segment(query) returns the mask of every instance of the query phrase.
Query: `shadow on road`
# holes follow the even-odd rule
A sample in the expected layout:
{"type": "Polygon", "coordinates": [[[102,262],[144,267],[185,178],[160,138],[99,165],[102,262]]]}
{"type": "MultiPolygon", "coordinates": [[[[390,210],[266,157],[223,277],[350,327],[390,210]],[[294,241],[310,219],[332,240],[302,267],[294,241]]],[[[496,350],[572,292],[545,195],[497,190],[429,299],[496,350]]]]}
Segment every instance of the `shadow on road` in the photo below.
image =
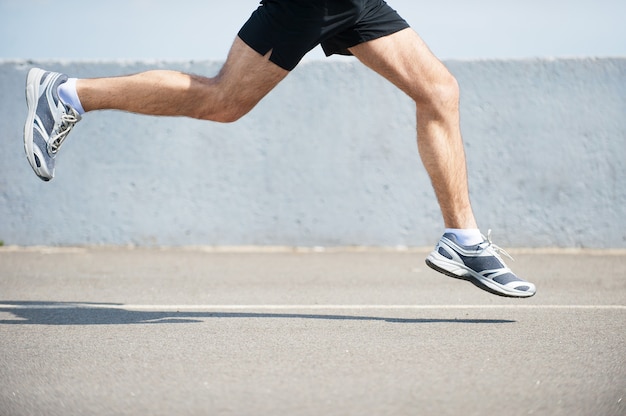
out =
{"type": "Polygon", "coordinates": [[[0,313],[13,315],[15,319],[6,319],[6,316],[1,316],[0,325],[109,325],[154,324],[200,323],[207,319],[217,319],[242,318],[253,319],[257,318],[270,319],[278,318],[291,319],[336,320],[357,321],[379,321],[392,323],[413,324],[443,323],[478,324],[492,324],[515,323],[515,320],[493,319],[444,319],[422,318],[402,318],[350,315],[290,313],[215,312],[207,311],[200,312],[188,311],[141,311],[124,309],[122,304],[113,304],[70,302],[5,301],[0,301],[0,313]]]}

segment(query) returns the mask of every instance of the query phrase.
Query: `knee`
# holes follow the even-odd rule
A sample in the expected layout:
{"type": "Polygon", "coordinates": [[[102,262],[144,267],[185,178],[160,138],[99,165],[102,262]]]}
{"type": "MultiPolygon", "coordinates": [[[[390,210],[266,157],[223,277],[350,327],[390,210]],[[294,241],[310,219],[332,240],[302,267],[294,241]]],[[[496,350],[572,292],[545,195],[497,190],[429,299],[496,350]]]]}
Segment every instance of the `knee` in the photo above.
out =
{"type": "Polygon", "coordinates": [[[248,113],[254,108],[258,101],[254,99],[244,91],[231,87],[218,79],[212,81],[205,89],[195,96],[195,113],[193,117],[198,119],[224,123],[231,123],[237,121],[248,113]]]}
{"type": "Polygon", "coordinates": [[[460,97],[460,90],[458,82],[452,74],[448,73],[444,80],[440,83],[440,93],[441,99],[447,102],[452,103],[457,107],[460,97]]]}
{"type": "Polygon", "coordinates": [[[452,74],[446,71],[438,76],[430,85],[426,92],[416,95],[414,98],[419,109],[431,112],[444,114],[452,112],[458,112],[460,94],[460,90],[458,82],[452,74]]]}

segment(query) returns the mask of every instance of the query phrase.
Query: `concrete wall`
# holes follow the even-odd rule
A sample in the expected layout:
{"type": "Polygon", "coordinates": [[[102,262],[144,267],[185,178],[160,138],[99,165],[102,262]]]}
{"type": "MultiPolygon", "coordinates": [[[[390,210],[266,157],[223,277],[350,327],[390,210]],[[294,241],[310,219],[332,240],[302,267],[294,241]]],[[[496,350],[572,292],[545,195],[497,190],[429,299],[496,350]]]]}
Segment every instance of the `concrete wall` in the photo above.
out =
{"type": "MultiPolygon", "coordinates": [[[[313,62],[301,65],[245,119],[228,125],[177,118],[138,116],[111,111],[88,114],[70,136],[57,160],[57,177],[48,184],[36,178],[23,155],[22,132],[25,117],[24,80],[29,67],[41,66],[80,77],[89,77],[130,73],[152,68],[169,68],[208,75],[216,74],[220,62],[38,62],[0,62],[1,109],[0,128],[0,239],[6,244],[33,245],[132,244],[143,245],[317,245],[430,246],[436,242],[443,226],[429,181],[416,150],[414,105],[408,98],[356,62],[313,62]]],[[[494,228],[494,238],[502,246],[626,248],[626,59],[600,59],[446,62],[462,87],[462,121],[469,165],[472,200],[482,228],[494,228]]]]}

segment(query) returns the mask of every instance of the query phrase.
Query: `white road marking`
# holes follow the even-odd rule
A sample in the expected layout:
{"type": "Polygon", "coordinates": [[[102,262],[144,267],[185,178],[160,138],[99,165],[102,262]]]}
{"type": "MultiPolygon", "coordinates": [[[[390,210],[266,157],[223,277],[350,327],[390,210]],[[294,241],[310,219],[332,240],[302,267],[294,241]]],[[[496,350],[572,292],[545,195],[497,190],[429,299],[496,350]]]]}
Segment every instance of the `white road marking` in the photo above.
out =
{"type": "Polygon", "coordinates": [[[522,305],[502,304],[480,305],[475,304],[469,305],[447,305],[443,304],[423,305],[391,305],[369,304],[340,305],[336,304],[224,304],[175,305],[165,304],[119,304],[93,303],[49,303],[45,302],[39,303],[34,302],[23,304],[0,304],[0,310],[14,309],[38,309],[107,309],[161,311],[199,311],[250,310],[295,310],[299,311],[314,310],[449,310],[510,309],[529,310],[626,310],[626,305],[579,305],[537,304],[522,305]]]}

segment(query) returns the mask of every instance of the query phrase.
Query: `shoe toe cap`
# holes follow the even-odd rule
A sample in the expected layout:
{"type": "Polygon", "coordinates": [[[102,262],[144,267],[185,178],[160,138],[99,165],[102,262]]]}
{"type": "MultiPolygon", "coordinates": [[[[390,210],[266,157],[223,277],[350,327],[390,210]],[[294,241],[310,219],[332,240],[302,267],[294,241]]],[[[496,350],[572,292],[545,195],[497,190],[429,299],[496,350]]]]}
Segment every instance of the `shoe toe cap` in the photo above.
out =
{"type": "Polygon", "coordinates": [[[523,295],[524,296],[532,296],[536,293],[536,289],[535,285],[529,282],[520,281],[518,284],[513,286],[512,288],[517,292],[523,295]]]}

